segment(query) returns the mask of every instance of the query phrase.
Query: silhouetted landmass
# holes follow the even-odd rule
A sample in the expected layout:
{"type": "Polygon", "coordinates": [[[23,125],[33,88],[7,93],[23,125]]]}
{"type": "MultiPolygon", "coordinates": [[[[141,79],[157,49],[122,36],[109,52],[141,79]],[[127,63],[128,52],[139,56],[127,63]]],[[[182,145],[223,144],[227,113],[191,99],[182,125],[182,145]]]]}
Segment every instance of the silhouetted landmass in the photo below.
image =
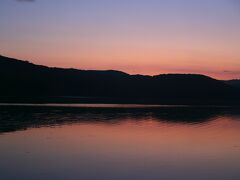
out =
{"type": "Polygon", "coordinates": [[[232,86],[235,87],[240,88],[240,79],[235,79],[237,80],[229,80],[224,82],[227,83],[227,84],[232,86]]]}
{"type": "Polygon", "coordinates": [[[239,89],[228,83],[211,78],[203,75],[193,74],[167,74],[154,76],[132,75],[123,72],[110,70],[108,71],[84,70],[56,68],[52,68],[31,63],[2,56],[0,56],[0,80],[1,84],[0,93],[0,102],[76,102],[127,103],[146,103],[169,104],[239,104],[239,89]]]}

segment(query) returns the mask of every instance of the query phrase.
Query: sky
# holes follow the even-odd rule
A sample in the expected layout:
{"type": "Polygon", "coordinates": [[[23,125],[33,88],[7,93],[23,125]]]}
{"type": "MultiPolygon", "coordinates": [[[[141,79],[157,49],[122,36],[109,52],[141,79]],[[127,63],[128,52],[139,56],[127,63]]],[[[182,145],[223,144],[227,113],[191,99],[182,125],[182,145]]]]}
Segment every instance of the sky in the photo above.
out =
{"type": "Polygon", "coordinates": [[[84,69],[106,70],[110,69],[119,70],[132,74],[142,74],[155,75],[165,73],[195,73],[208,75],[218,79],[231,79],[240,78],[240,0],[0,0],[0,54],[49,66],[84,69]]]}

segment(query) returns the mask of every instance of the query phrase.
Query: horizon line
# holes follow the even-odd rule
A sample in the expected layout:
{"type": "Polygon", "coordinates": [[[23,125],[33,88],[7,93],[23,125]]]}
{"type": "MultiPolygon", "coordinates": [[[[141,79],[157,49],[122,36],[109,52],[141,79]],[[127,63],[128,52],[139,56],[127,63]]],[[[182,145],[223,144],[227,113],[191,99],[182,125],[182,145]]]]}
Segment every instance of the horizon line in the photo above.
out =
{"type": "Polygon", "coordinates": [[[124,71],[115,69],[103,69],[99,70],[95,69],[84,69],[72,67],[67,67],[51,66],[39,64],[31,62],[31,60],[21,59],[17,59],[14,57],[12,57],[0,54],[0,57],[3,57],[16,60],[19,61],[21,61],[29,63],[33,65],[39,66],[43,66],[47,68],[55,68],[67,70],[71,70],[88,71],[114,71],[119,72],[132,76],[138,76],[136,75],[142,76],[146,76],[153,77],[163,75],[200,75],[212,78],[213,79],[223,81],[240,80],[240,78],[231,79],[227,79],[223,80],[224,79],[218,79],[213,77],[209,75],[198,73],[176,73],[178,72],[172,73],[163,73],[152,75],[146,74],[142,74],[138,73],[134,74],[128,73],[124,71]]]}

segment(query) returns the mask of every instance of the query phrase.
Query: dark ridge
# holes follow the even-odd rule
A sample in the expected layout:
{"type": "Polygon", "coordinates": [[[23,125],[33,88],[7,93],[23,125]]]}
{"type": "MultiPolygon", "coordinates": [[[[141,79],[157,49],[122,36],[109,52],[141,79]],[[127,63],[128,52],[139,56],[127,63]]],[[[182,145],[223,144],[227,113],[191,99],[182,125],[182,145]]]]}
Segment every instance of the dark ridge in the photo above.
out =
{"type": "Polygon", "coordinates": [[[0,93],[0,102],[34,102],[38,101],[47,102],[83,102],[79,97],[90,97],[88,100],[84,98],[84,102],[117,103],[143,103],[166,104],[239,104],[239,89],[229,83],[211,78],[207,76],[198,74],[165,74],[154,76],[136,75],[132,75],[119,71],[110,70],[106,71],[69,69],[59,68],[53,68],[45,66],[32,64],[32,63],[2,56],[0,56],[0,80],[1,84],[0,93]],[[71,97],[71,100],[66,100],[66,97],[71,97]],[[78,101],[73,97],[79,98],[78,101]],[[64,101],[62,97],[65,97],[64,101]]]}
{"type": "Polygon", "coordinates": [[[236,79],[232,80],[224,81],[225,83],[231,86],[235,87],[240,88],[240,79],[236,79]]]}

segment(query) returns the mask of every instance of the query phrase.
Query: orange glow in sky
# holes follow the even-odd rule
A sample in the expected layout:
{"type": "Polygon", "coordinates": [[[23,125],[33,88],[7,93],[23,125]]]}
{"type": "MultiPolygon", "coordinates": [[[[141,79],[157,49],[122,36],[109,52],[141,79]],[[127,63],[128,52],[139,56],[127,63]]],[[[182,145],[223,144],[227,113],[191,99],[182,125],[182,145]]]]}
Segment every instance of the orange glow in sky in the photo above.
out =
{"type": "Polygon", "coordinates": [[[0,20],[1,24],[0,41],[0,54],[20,59],[28,60],[34,63],[58,67],[68,67],[82,69],[106,70],[110,69],[119,70],[132,74],[142,74],[155,75],[163,73],[195,73],[208,75],[220,79],[240,78],[240,7],[238,3],[228,0],[198,1],[181,0],[161,1],[149,0],[112,2],[108,0],[98,1],[75,1],[71,3],[61,0],[57,4],[46,0],[32,2],[0,1],[0,20]]]}

